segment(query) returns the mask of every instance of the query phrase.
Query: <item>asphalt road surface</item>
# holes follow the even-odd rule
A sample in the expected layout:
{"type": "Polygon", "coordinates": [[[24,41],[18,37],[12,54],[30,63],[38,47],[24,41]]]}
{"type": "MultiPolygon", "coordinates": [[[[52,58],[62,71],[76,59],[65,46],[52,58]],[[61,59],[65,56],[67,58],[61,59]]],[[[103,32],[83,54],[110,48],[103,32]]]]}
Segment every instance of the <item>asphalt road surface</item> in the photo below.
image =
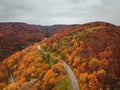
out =
{"type": "Polygon", "coordinates": [[[73,72],[69,66],[62,60],[61,61],[64,65],[65,70],[66,70],[69,75],[70,78],[72,82],[72,90],[79,90],[79,86],[76,78],[73,72]]]}

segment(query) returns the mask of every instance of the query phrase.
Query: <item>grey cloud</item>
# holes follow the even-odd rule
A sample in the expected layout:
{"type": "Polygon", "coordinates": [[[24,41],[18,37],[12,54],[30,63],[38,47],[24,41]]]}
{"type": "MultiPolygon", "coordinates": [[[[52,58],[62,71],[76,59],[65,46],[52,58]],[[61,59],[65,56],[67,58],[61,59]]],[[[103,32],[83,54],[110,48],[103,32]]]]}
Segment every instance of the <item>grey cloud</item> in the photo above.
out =
{"type": "Polygon", "coordinates": [[[0,3],[1,8],[0,6],[0,13],[1,11],[0,16],[0,21],[2,18],[3,22],[5,19],[6,21],[10,19],[11,20],[19,16],[20,15],[24,14],[25,12],[29,11],[29,7],[22,4],[25,4],[21,2],[17,2],[17,0],[5,1],[7,0],[1,0],[0,3]]]}
{"type": "Polygon", "coordinates": [[[0,22],[24,22],[34,24],[41,24],[45,25],[58,24],[71,24],[84,23],[92,21],[98,21],[98,20],[102,21],[106,21],[111,22],[116,24],[120,24],[120,17],[119,19],[120,13],[118,9],[120,8],[119,2],[120,4],[120,0],[18,0],[0,0],[0,22]]]}
{"type": "Polygon", "coordinates": [[[96,8],[92,8],[90,13],[88,14],[92,17],[91,18],[95,20],[96,19],[104,21],[107,21],[112,23],[120,25],[118,24],[120,24],[120,20],[119,15],[120,17],[120,11],[118,10],[120,7],[119,2],[120,4],[120,1],[118,0],[101,0],[102,4],[99,6],[94,7],[96,8]]]}

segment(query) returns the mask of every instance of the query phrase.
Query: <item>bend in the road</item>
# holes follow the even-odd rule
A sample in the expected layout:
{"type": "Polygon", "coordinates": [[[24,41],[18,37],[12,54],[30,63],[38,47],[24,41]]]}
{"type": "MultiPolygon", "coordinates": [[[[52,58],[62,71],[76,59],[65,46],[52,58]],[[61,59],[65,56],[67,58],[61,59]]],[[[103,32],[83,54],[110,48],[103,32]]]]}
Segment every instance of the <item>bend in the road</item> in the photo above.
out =
{"type": "Polygon", "coordinates": [[[62,60],[60,60],[64,65],[64,67],[69,75],[70,78],[72,82],[72,90],[79,90],[79,85],[75,76],[73,72],[69,66],[62,60]]]}

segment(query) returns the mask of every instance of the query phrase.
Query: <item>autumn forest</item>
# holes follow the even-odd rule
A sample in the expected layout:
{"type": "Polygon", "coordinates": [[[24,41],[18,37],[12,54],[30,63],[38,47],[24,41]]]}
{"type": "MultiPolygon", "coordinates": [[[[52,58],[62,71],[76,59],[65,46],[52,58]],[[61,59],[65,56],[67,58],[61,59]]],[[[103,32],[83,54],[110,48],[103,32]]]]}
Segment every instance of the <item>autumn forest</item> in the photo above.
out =
{"type": "Polygon", "coordinates": [[[66,25],[55,25],[51,26],[31,25],[23,23],[0,23],[0,90],[74,90],[73,86],[74,86],[73,81],[69,73],[67,72],[73,72],[78,84],[78,89],[74,89],[77,90],[120,90],[120,27],[110,23],[104,22],[91,22],[86,24],[66,25]],[[67,69],[65,65],[69,65],[69,69],[67,69]],[[68,70],[71,69],[71,71],[68,70]]]}

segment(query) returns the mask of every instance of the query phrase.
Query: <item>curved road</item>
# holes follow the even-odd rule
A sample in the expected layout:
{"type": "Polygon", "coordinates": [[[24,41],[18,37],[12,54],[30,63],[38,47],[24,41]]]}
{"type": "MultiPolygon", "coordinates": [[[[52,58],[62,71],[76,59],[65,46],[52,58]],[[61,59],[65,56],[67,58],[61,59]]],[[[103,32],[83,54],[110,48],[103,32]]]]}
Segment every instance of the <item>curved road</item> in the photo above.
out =
{"type": "MultiPolygon", "coordinates": [[[[60,60],[63,64],[65,69],[69,75],[70,78],[72,82],[72,90],[79,90],[79,86],[76,78],[73,72],[70,67],[66,64],[67,63],[62,60],[60,60]]],[[[21,86],[20,90],[27,90],[35,84],[39,79],[37,79],[33,81],[28,83],[25,85],[21,86]]],[[[9,77],[10,83],[14,83],[14,80],[11,72],[9,72],[9,77]]],[[[42,50],[40,46],[37,47],[39,48],[37,49],[42,50]]],[[[44,53],[46,53],[45,50],[44,53]]]]}
{"type": "MultiPolygon", "coordinates": [[[[79,90],[79,86],[76,78],[73,72],[69,66],[63,61],[65,60],[60,60],[63,64],[65,69],[69,75],[70,78],[72,82],[72,90],[79,90]]],[[[40,47],[42,46],[38,45],[38,50],[44,51],[43,52],[43,53],[47,53],[40,47]]]]}
{"type": "Polygon", "coordinates": [[[73,72],[69,66],[62,60],[60,60],[64,65],[64,67],[69,75],[70,78],[72,82],[72,90],[79,90],[79,86],[76,78],[73,72]]]}

